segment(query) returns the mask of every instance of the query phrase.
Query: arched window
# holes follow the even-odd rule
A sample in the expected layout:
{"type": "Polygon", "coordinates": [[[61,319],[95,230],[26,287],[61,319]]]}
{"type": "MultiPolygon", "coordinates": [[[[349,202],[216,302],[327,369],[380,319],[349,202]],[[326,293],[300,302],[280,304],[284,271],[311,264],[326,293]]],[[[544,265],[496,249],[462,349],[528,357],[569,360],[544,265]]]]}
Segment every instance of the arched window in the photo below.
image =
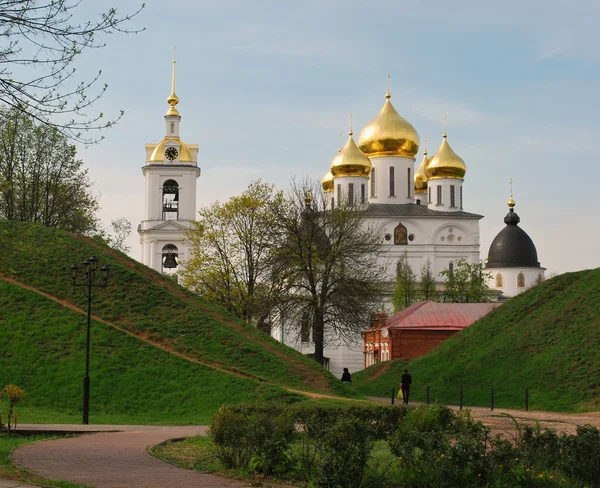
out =
{"type": "Polygon", "coordinates": [[[163,184],[162,193],[163,220],[178,220],[178,213],[179,191],[178,183],[174,180],[169,179],[163,184]]]}
{"type": "Polygon", "coordinates": [[[496,280],[496,288],[502,288],[503,286],[503,278],[501,273],[497,273],[495,278],[496,280]]]}
{"type": "Polygon", "coordinates": [[[394,230],[394,244],[397,245],[406,245],[408,244],[407,235],[407,228],[401,223],[399,223],[397,227],[394,230]]]}
{"type": "Polygon", "coordinates": [[[172,244],[168,244],[163,247],[162,252],[162,257],[161,261],[162,265],[162,272],[165,273],[170,272],[172,273],[176,271],[178,267],[178,248],[172,244]]]}
{"type": "Polygon", "coordinates": [[[454,264],[453,262],[449,262],[448,269],[450,275],[452,275],[454,270],[454,264]]]}
{"type": "Polygon", "coordinates": [[[170,124],[170,133],[173,134],[174,132],[174,124],[172,121],[170,124]]]}
{"type": "Polygon", "coordinates": [[[517,276],[517,287],[520,288],[524,288],[525,286],[525,278],[523,273],[519,273],[517,276]]]}

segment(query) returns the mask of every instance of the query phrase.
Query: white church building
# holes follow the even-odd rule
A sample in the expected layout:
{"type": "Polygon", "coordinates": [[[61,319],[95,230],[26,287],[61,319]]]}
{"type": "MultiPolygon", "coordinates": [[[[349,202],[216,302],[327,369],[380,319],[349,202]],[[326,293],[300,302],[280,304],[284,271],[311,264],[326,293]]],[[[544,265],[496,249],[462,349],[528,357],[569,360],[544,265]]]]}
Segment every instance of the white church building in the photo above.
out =
{"type": "MultiPolygon", "coordinates": [[[[450,146],[445,127],[440,145],[431,158],[424,150],[422,160],[414,169],[421,140],[415,128],[395,111],[388,88],[383,107],[375,118],[361,130],[356,143],[351,130],[347,142],[334,157],[321,183],[328,203],[332,208],[344,201],[363,204],[369,221],[381,231],[384,252],[381,259],[388,263],[390,290],[394,287],[397,262],[405,256],[418,277],[422,265],[428,262],[435,277],[445,270],[452,270],[457,259],[463,259],[472,264],[480,261],[480,241],[479,222],[484,216],[465,210],[469,204],[463,200],[463,187],[467,168],[465,162],[450,146]]],[[[179,266],[179,261],[190,259],[190,250],[183,239],[196,216],[196,181],[201,172],[197,162],[198,146],[184,143],[179,136],[181,117],[176,107],[179,101],[175,93],[175,64],[174,60],[171,93],[167,100],[169,107],[165,117],[165,135],[159,144],[146,144],[145,164],[142,169],[145,180],[145,216],[138,228],[144,264],[160,272],[173,273],[179,266]]],[[[537,259],[537,252],[529,236],[518,226],[519,218],[513,210],[512,194],[504,228],[491,244],[486,270],[492,275],[488,285],[502,296],[508,298],[544,279],[544,271],[537,259]]],[[[326,367],[335,375],[340,375],[345,366],[353,372],[364,368],[363,339],[358,334],[354,343],[330,346],[325,349],[326,367]]],[[[273,337],[307,354],[315,351],[309,334],[299,334],[297,325],[284,323],[272,324],[273,337]]],[[[392,311],[390,294],[387,313],[392,311]]]]}

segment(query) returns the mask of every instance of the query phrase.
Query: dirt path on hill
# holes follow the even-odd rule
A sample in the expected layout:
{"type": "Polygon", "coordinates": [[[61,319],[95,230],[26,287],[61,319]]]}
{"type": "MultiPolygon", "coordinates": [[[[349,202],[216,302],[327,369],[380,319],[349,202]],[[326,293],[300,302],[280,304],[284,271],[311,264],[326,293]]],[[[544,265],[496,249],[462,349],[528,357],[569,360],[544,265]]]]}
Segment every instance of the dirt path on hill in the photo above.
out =
{"type": "MultiPolygon", "coordinates": [[[[125,267],[135,271],[157,285],[162,287],[169,291],[188,304],[222,323],[227,325],[241,334],[249,341],[260,345],[266,349],[273,355],[279,358],[283,359],[291,365],[291,370],[297,373],[305,370],[306,364],[284,353],[280,348],[265,341],[258,341],[254,333],[246,327],[241,324],[234,321],[209,308],[202,305],[202,303],[190,296],[189,292],[175,286],[174,283],[160,275],[155,276],[152,270],[143,265],[137,263],[125,258],[113,249],[103,249],[103,251],[108,253],[112,259],[125,267]]],[[[322,391],[330,391],[330,385],[326,379],[321,375],[299,374],[301,380],[322,391]]],[[[255,379],[258,381],[265,382],[259,378],[249,375],[244,376],[255,379]]],[[[172,349],[165,349],[170,351],[176,354],[172,349]]],[[[74,236],[78,238],[85,239],[81,236],[74,236]]]]}
{"type": "MultiPolygon", "coordinates": [[[[277,387],[281,388],[287,391],[303,395],[312,398],[342,399],[343,398],[332,395],[310,392],[289,388],[279,384],[268,381],[250,374],[245,374],[240,371],[234,371],[224,368],[219,364],[207,361],[203,361],[193,357],[188,356],[173,349],[168,343],[168,341],[157,341],[149,338],[149,332],[134,333],[117,325],[92,314],[91,318],[96,321],[108,326],[148,344],[190,362],[208,367],[219,371],[223,373],[277,387]]],[[[4,276],[0,274],[0,279],[14,285],[36,293],[52,301],[83,315],[87,315],[87,311],[84,310],[65,299],[61,299],[11,278],[4,276]]]]}

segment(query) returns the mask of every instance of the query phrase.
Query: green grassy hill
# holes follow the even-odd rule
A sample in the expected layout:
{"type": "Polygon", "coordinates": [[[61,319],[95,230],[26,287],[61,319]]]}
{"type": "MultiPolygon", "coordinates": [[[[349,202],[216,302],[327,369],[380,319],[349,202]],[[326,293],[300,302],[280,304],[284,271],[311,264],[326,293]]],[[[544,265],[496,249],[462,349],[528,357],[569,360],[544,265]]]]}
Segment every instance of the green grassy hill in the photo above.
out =
{"type": "MultiPolygon", "coordinates": [[[[0,385],[15,383],[27,390],[27,400],[21,410],[33,409],[46,421],[51,421],[41,413],[47,410],[52,418],[80,414],[84,363],[86,298],[82,289],[70,286],[69,265],[92,255],[97,255],[101,264],[110,263],[112,275],[108,288],[99,291],[93,303],[91,382],[92,386],[90,421],[203,422],[224,402],[274,397],[291,397],[299,390],[329,395],[357,396],[317,364],[252,327],[246,325],[218,307],[199,298],[167,278],[120,253],[90,239],[30,224],[0,221],[0,385]]],[[[31,421],[23,414],[21,422],[31,421]]]]}
{"type": "Polygon", "coordinates": [[[524,408],[524,388],[529,388],[531,409],[565,411],[600,410],[600,268],[560,275],[539,285],[508,301],[488,315],[460,333],[454,336],[430,353],[408,363],[400,360],[376,365],[353,376],[353,385],[363,394],[377,396],[389,396],[392,386],[397,386],[403,370],[407,366],[414,380],[412,395],[414,400],[424,400],[426,386],[430,387],[430,400],[458,405],[460,385],[463,387],[465,405],[489,406],[491,386],[495,391],[495,406],[500,407],[524,408]]]}

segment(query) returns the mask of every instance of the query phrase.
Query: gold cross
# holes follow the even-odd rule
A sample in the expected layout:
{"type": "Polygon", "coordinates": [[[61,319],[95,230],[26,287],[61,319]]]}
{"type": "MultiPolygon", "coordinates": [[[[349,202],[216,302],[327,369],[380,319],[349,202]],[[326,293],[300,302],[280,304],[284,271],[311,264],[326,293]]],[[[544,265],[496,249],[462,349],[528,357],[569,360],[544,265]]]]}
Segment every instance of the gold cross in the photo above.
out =
{"type": "Polygon", "coordinates": [[[427,154],[427,135],[425,132],[424,137],[424,154],[427,154]]]}
{"type": "Polygon", "coordinates": [[[444,129],[444,136],[446,135],[447,123],[447,116],[445,113],[443,117],[444,129]]]}
{"type": "Polygon", "coordinates": [[[352,122],[352,112],[350,112],[350,128],[349,135],[351,136],[353,135],[352,122]]]}
{"type": "Polygon", "coordinates": [[[513,191],[512,184],[513,186],[513,181],[512,176],[509,181],[510,187],[510,196],[512,199],[513,195],[513,191]]]}

